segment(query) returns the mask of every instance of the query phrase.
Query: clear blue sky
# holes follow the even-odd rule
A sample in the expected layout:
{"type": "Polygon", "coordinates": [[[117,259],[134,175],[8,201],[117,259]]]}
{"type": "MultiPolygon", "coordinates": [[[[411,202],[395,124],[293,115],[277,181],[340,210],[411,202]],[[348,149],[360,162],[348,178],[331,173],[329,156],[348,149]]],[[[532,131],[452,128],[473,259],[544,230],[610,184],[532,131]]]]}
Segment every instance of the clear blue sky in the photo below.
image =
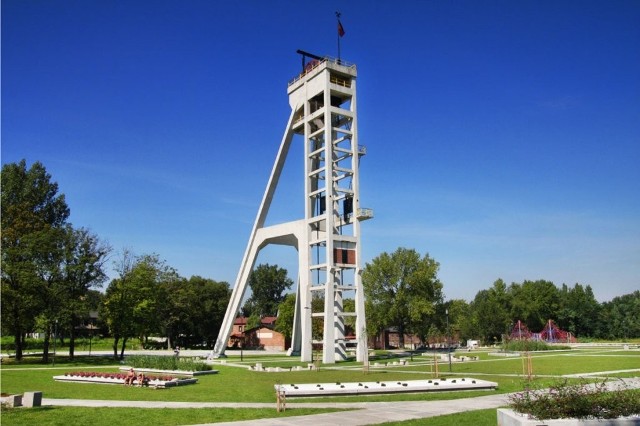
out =
{"type": "MultiPolygon", "coordinates": [[[[118,250],[128,247],[138,254],[156,252],[184,276],[198,275],[233,284],[288,117],[287,82],[300,71],[298,49],[337,57],[336,10],[340,10],[346,34],[341,41],[341,58],[357,64],[360,143],[369,149],[361,164],[361,205],[375,209],[375,219],[364,223],[362,245],[365,261],[400,247],[413,248],[438,260],[446,297],[470,299],[500,277],[508,283],[545,278],[559,285],[590,284],[600,302],[640,289],[640,1],[321,1],[167,1],[3,0],[2,5],[2,163],[42,161],[67,197],[73,225],[88,227],[118,250]]],[[[269,222],[273,223],[302,218],[302,158],[293,150],[269,222]]],[[[295,252],[273,248],[265,252],[258,261],[280,264],[295,274],[295,252]]]]}

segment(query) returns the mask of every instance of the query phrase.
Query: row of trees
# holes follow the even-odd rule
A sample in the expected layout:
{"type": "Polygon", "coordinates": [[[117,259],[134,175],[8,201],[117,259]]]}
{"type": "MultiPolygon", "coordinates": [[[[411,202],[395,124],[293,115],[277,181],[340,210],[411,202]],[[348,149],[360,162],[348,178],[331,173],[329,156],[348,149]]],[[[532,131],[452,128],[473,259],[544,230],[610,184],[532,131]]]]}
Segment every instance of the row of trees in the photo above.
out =
{"type": "Polygon", "coordinates": [[[369,333],[377,333],[386,328],[393,327],[397,329],[401,337],[405,334],[417,335],[422,342],[442,340],[443,336],[451,334],[461,340],[480,339],[486,343],[494,343],[500,340],[504,334],[509,334],[516,321],[520,320],[532,331],[537,332],[542,330],[548,320],[552,320],[562,329],[582,338],[623,339],[640,337],[640,291],[617,297],[608,302],[600,303],[596,300],[592,288],[588,285],[575,284],[572,288],[564,284],[560,287],[547,280],[527,281],[508,285],[500,278],[488,289],[479,291],[471,302],[459,299],[443,301],[443,287],[437,276],[439,264],[427,255],[421,257],[415,250],[400,248],[391,254],[383,253],[366,266],[363,273],[369,333]]]}
{"type": "Polygon", "coordinates": [[[222,321],[230,296],[229,284],[195,276],[188,279],[182,277],[155,254],[136,256],[126,249],[114,264],[118,276],[110,282],[104,293],[99,290],[107,280],[106,265],[112,252],[111,247],[87,229],[74,227],[68,221],[70,210],[63,195],[42,164],[37,162],[27,169],[26,160],[2,166],[1,179],[1,207],[2,249],[1,264],[2,334],[14,335],[16,359],[22,359],[26,336],[35,331],[44,333],[43,361],[47,363],[52,336],[64,336],[69,339],[70,357],[74,357],[75,339],[87,321],[90,311],[99,311],[100,324],[105,326],[107,334],[114,338],[114,356],[117,356],[118,344],[122,343],[121,358],[128,339],[135,337],[145,340],[151,335],[165,335],[169,343],[213,345],[222,321]]]}
{"type": "Polygon", "coordinates": [[[505,333],[510,333],[517,319],[523,321],[531,332],[540,332],[548,320],[552,320],[562,329],[580,338],[625,339],[640,337],[640,291],[617,297],[608,302],[600,303],[595,299],[592,288],[588,285],[575,284],[572,288],[564,284],[560,288],[549,281],[542,280],[513,283],[508,286],[501,280],[497,280],[490,289],[479,291],[469,306],[469,314],[461,319],[458,327],[462,336],[476,336],[487,342],[495,342],[505,333]]]}

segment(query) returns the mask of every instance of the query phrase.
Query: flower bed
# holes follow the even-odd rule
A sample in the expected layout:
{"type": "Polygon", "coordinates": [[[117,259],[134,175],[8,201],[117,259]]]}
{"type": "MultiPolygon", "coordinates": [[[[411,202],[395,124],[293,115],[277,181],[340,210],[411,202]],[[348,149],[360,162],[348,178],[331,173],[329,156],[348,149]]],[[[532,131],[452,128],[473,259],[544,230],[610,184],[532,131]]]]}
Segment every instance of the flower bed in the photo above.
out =
{"type": "MultiPolygon", "coordinates": [[[[136,368],[135,371],[139,373],[139,372],[163,375],[166,374],[176,376],[187,376],[191,377],[203,375],[217,374],[219,370],[195,371],[169,370],[165,370],[146,368],[136,368]]],[[[124,366],[119,369],[123,371],[128,371],[133,366],[124,366]]]]}
{"type": "MultiPolygon", "coordinates": [[[[86,378],[86,377],[91,378],[119,379],[124,380],[128,374],[120,373],[112,373],[90,372],[71,372],[63,374],[66,376],[86,378]]],[[[157,376],[147,375],[146,378],[150,380],[165,381],[169,381],[174,380],[174,377],[168,375],[162,376],[157,376]]]]}
{"type": "MultiPolygon", "coordinates": [[[[54,380],[59,381],[92,383],[109,384],[117,384],[124,385],[127,375],[123,373],[82,372],[68,372],[61,376],[53,376],[54,380]]],[[[145,375],[145,382],[143,386],[158,388],[163,388],[196,383],[198,379],[190,378],[178,378],[168,375],[145,375]]],[[[133,383],[133,386],[139,386],[136,378],[133,383]]]]}

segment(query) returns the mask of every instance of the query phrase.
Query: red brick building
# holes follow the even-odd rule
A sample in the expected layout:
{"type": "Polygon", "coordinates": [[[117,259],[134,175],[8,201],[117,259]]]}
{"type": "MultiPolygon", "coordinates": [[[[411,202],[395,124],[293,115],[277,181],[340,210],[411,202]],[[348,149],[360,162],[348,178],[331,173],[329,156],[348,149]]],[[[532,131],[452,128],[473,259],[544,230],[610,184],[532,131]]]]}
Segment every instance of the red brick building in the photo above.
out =
{"type": "Polygon", "coordinates": [[[237,317],[234,322],[233,328],[228,343],[230,349],[238,348],[249,349],[263,349],[269,351],[284,351],[289,347],[290,343],[283,334],[274,330],[277,317],[262,317],[260,326],[248,329],[247,324],[248,317],[237,317]]]}

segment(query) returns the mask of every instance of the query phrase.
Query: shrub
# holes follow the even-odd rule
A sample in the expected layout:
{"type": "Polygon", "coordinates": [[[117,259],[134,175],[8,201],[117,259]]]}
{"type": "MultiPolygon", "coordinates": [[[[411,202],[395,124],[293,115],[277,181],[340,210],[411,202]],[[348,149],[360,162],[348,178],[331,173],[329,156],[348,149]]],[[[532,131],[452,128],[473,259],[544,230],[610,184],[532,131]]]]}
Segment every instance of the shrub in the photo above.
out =
{"type": "Polygon", "coordinates": [[[635,415],[640,415],[640,389],[630,389],[624,384],[620,390],[613,391],[609,390],[606,381],[590,385],[585,382],[570,384],[566,379],[552,386],[547,390],[526,390],[520,393],[514,394],[509,397],[510,407],[519,413],[526,414],[538,420],[567,418],[588,419],[610,419],[635,415]]]}
{"type": "Polygon", "coordinates": [[[563,350],[572,349],[568,346],[558,345],[550,345],[545,342],[541,341],[523,340],[510,340],[504,344],[504,349],[508,351],[524,352],[525,351],[536,351],[559,350],[563,350]]]}
{"type": "Polygon", "coordinates": [[[127,356],[127,363],[135,368],[144,368],[160,370],[202,371],[206,371],[211,369],[211,367],[202,361],[193,360],[192,358],[182,358],[174,356],[137,355],[127,356]]]}

